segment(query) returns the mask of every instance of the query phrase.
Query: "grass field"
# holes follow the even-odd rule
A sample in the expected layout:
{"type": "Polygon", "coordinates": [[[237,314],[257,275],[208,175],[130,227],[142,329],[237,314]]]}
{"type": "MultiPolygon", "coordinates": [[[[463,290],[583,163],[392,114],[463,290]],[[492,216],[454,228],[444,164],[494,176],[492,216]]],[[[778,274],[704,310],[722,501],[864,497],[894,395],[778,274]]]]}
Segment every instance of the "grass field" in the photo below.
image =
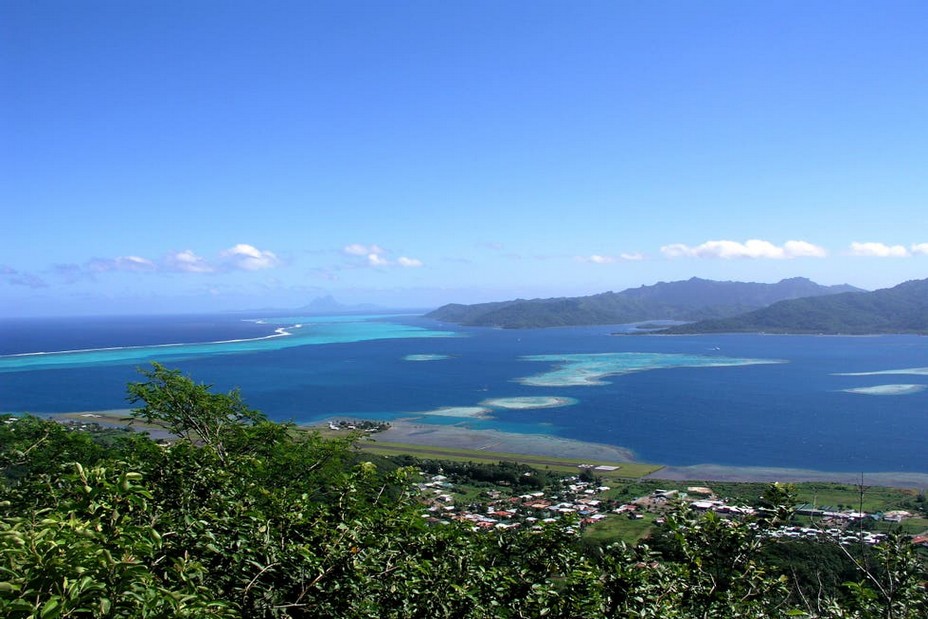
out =
{"type": "Polygon", "coordinates": [[[383,442],[374,440],[365,440],[358,443],[358,447],[363,451],[383,456],[396,455],[410,455],[425,459],[437,459],[480,462],[490,462],[509,461],[566,474],[577,474],[581,470],[578,465],[585,464],[614,466],[619,468],[613,471],[596,471],[595,474],[605,480],[638,479],[659,470],[662,466],[643,463],[621,463],[565,458],[541,455],[531,455],[489,451],[383,442]]]}
{"type": "Polygon", "coordinates": [[[583,532],[584,538],[590,541],[601,543],[610,543],[618,541],[623,541],[629,544],[633,544],[649,536],[657,516],[647,512],[642,519],[633,520],[623,515],[611,515],[604,519],[587,527],[583,532]]]}

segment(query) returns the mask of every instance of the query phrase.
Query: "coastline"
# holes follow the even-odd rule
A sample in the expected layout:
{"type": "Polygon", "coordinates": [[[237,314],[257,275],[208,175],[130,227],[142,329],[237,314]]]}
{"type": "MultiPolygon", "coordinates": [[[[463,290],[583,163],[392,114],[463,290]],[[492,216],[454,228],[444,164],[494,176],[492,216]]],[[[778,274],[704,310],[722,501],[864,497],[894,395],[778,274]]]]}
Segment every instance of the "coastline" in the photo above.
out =
{"type": "MultiPolygon", "coordinates": [[[[689,466],[674,466],[640,462],[635,459],[633,451],[624,447],[588,442],[542,434],[524,434],[490,430],[477,430],[461,425],[441,425],[422,422],[417,416],[389,421],[391,428],[373,435],[373,440],[391,444],[464,450],[494,454],[513,454],[588,461],[592,464],[651,464],[659,469],[645,476],[645,479],[676,481],[785,482],[829,482],[853,484],[862,483],[868,486],[882,486],[906,488],[928,488],[928,473],[900,471],[878,472],[839,472],[792,468],[717,465],[709,463],[689,466]]],[[[106,410],[45,414],[40,416],[64,420],[115,426],[131,425],[135,429],[148,432],[156,438],[164,438],[169,435],[162,429],[137,420],[129,424],[130,409],[106,410]]],[[[300,428],[321,430],[326,428],[330,419],[308,424],[299,424],[300,428]]],[[[336,419],[350,419],[341,416],[336,419]]]]}
{"type": "Polygon", "coordinates": [[[537,455],[573,459],[584,459],[623,463],[636,462],[633,452],[626,448],[604,444],[586,442],[542,434],[522,434],[491,430],[477,430],[462,426],[452,426],[423,423],[411,418],[390,421],[391,427],[375,435],[375,440],[419,446],[429,446],[492,452],[501,452],[528,455],[537,455]]]}
{"type": "MultiPolygon", "coordinates": [[[[391,428],[375,435],[377,440],[419,446],[430,446],[555,457],[559,458],[588,460],[596,464],[623,463],[643,463],[635,459],[633,451],[627,448],[544,435],[510,433],[493,430],[475,430],[459,426],[438,426],[406,419],[391,422],[391,428]]],[[[922,488],[928,487],[928,473],[902,472],[835,472],[788,468],[707,464],[688,466],[673,466],[649,463],[661,468],[643,478],[648,479],[675,481],[790,482],[811,482],[860,483],[862,474],[864,485],[922,488]]]]}

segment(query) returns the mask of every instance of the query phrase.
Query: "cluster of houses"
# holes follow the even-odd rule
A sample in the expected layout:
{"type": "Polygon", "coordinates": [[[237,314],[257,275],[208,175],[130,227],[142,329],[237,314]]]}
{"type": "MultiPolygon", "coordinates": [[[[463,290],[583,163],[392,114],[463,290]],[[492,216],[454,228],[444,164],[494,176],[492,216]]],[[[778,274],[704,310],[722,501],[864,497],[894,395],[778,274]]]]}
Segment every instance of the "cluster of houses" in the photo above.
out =
{"type": "Polygon", "coordinates": [[[856,532],[851,529],[831,528],[826,529],[813,527],[804,527],[792,526],[790,527],[782,527],[769,531],[766,535],[775,538],[818,540],[829,539],[836,541],[843,545],[849,545],[862,543],[873,546],[886,538],[885,534],[861,530],[856,532]]]}
{"type": "Polygon", "coordinates": [[[375,433],[384,431],[390,428],[389,422],[384,422],[373,420],[330,420],[328,423],[328,429],[334,431],[346,430],[349,431],[355,431],[360,430],[369,433],[375,433]]]}
{"type": "MultiPolygon", "coordinates": [[[[426,475],[426,480],[418,485],[425,507],[423,517],[434,523],[449,523],[454,520],[470,523],[473,529],[506,529],[526,526],[540,528],[542,524],[554,522],[567,515],[575,515],[581,528],[612,515],[641,520],[644,513],[656,514],[655,524],[662,524],[660,515],[682,500],[693,509],[702,512],[712,511],[726,518],[738,518],[758,514],[758,508],[731,504],[708,488],[699,486],[690,487],[685,490],[657,490],[626,503],[621,503],[601,497],[610,487],[575,477],[564,478],[562,487],[546,492],[539,491],[509,497],[496,490],[487,491],[481,501],[460,505],[455,501],[453,485],[445,475],[426,475]]],[[[799,504],[795,513],[809,517],[816,526],[783,526],[767,531],[770,537],[788,539],[832,539],[843,544],[863,543],[873,545],[886,538],[884,534],[867,531],[858,526],[865,519],[899,522],[913,514],[902,510],[877,514],[870,514],[849,510],[842,511],[799,504]]],[[[915,542],[928,543],[927,538],[915,542]]]]}
{"type": "Polygon", "coordinates": [[[486,492],[486,500],[457,506],[453,494],[453,486],[444,475],[432,475],[418,486],[426,508],[423,517],[434,523],[447,523],[453,520],[471,523],[473,529],[505,529],[525,526],[538,527],[545,523],[552,523],[567,515],[577,515],[581,527],[605,518],[606,503],[597,497],[600,493],[608,491],[609,487],[571,477],[564,480],[565,485],[556,491],[546,492],[538,491],[505,498],[499,490],[486,492]]]}

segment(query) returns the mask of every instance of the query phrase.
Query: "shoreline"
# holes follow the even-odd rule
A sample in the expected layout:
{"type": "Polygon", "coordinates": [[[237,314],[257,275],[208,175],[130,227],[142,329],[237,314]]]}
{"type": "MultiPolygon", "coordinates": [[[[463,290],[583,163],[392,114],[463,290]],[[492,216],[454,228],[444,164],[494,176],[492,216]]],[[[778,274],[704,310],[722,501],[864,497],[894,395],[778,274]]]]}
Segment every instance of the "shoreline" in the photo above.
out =
{"type": "Polygon", "coordinates": [[[463,426],[430,424],[418,421],[413,418],[404,418],[390,421],[390,429],[374,434],[375,440],[419,446],[429,446],[480,451],[512,453],[526,455],[537,455],[573,459],[605,460],[611,462],[626,463],[637,462],[632,451],[626,448],[604,444],[586,442],[542,434],[523,434],[492,430],[476,430],[463,426]]]}
{"type": "MultiPolygon", "coordinates": [[[[797,468],[723,465],[708,463],[685,466],[664,465],[637,461],[632,450],[624,447],[564,438],[545,434],[525,434],[483,429],[477,430],[461,425],[442,425],[425,423],[416,416],[389,421],[390,429],[372,435],[374,441],[412,446],[468,450],[478,452],[526,455],[589,461],[598,464],[623,463],[650,464],[661,468],[643,477],[645,479],[677,481],[784,482],[828,482],[858,484],[863,480],[864,485],[906,488],[928,488],[928,473],[904,471],[874,472],[839,472],[797,468]]],[[[107,410],[36,414],[42,417],[115,426],[128,425],[130,409],[107,410]]],[[[316,422],[296,425],[305,429],[325,429],[329,421],[354,419],[349,415],[332,417],[316,422]]],[[[164,430],[137,420],[131,427],[164,437],[164,430]]]]}

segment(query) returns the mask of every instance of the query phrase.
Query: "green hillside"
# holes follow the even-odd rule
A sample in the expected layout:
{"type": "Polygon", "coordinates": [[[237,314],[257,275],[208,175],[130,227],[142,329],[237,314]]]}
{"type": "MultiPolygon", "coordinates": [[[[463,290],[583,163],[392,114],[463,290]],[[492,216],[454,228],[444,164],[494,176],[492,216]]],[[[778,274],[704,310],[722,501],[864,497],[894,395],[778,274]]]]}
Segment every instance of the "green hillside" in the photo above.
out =
{"type": "Polygon", "coordinates": [[[471,305],[449,304],[435,310],[426,317],[468,326],[484,326],[510,328],[529,328],[629,323],[656,320],[691,321],[732,316],[788,299],[833,294],[857,290],[850,286],[822,286],[803,278],[786,279],[774,284],[724,282],[693,278],[685,281],[667,282],[616,292],[607,292],[589,296],[507,301],[471,305]]]}
{"type": "Polygon", "coordinates": [[[706,320],[667,329],[666,333],[680,334],[697,333],[750,332],[808,334],[851,334],[928,333],[928,279],[909,281],[894,287],[870,292],[860,292],[785,301],[738,316],[722,319],[706,320]]]}

